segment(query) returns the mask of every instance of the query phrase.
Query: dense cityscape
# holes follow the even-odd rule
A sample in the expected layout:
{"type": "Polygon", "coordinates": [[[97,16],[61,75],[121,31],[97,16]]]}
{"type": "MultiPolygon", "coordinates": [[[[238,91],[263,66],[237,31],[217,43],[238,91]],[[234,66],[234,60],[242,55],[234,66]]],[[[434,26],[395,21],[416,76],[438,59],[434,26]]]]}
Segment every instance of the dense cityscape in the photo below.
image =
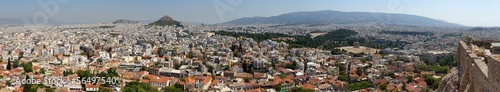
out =
{"type": "MultiPolygon", "coordinates": [[[[436,91],[440,85],[440,80],[457,66],[456,54],[458,41],[468,37],[486,37],[498,35],[498,31],[491,30],[471,31],[466,27],[409,27],[394,25],[323,25],[310,27],[306,25],[283,26],[269,25],[194,25],[186,24],[181,27],[173,25],[159,26],[140,23],[117,23],[113,24],[90,24],[47,26],[6,26],[0,28],[2,38],[2,55],[1,81],[2,91],[25,91],[32,92],[36,91],[57,92],[77,91],[122,92],[160,92],[181,92],[185,91],[222,92],[236,91],[255,92],[274,92],[289,91],[294,92],[333,91],[352,91],[356,92],[377,91],[402,91],[423,92],[436,91]],[[320,45],[300,45],[302,40],[321,43],[320,45]],[[396,45],[387,46],[388,42],[396,45]]],[[[166,16],[158,21],[173,21],[170,17],[166,16]]]]}
{"type": "Polygon", "coordinates": [[[64,0],[38,0],[37,2],[23,1],[0,1],[0,92],[496,92],[500,90],[500,74],[495,70],[500,70],[500,27],[495,27],[498,13],[483,8],[495,9],[497,1],[472,2],[459,0],[454,3],[443,1],[433,1],[432,5],[429,0],[410,1],[390,0],[357,2],[351,1],[312,1],[304,2],[297,0],[282,2],[263,0],[212,0],[191,2],[187,0],[143,1],[88,0],[88,2],[64,0]],[[466,8],[462,6],[466,4],[472,4],[466,8]]]}

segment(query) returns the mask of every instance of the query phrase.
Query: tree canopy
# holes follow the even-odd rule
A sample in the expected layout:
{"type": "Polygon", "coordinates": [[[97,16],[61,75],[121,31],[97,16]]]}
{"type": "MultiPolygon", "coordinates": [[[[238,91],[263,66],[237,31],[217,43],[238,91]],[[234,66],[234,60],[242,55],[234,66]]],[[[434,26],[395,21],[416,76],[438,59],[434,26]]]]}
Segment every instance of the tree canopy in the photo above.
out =
{"type": "Polygon", "coordinates": [[[122,90],[122,92],[159,92],[159,90],[158,89],[154,87],[149,84],[142,83],[135,81],[134,82],[130,82],[126,84],[126,85],[122,90]]]}
{"type": "Polygon", "coordinates": [[[366,81],[360,81],[362,82],[350,83],[348,86],[348,90],[357,90],[366,88],[370,87],[374,87],[374,85],[373,84],[366,81]]]}

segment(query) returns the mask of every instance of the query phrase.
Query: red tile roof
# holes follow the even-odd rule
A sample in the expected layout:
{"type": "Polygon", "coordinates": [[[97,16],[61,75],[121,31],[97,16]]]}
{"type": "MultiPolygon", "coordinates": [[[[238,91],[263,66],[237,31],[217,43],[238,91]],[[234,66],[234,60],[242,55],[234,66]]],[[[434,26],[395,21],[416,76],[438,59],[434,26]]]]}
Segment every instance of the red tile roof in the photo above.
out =
{"type": "Polygon", "coordinates": [[[302,88],[305,89],[314,89],[314,86],[310,84],[306,83],[302,85],[302,88]]]}

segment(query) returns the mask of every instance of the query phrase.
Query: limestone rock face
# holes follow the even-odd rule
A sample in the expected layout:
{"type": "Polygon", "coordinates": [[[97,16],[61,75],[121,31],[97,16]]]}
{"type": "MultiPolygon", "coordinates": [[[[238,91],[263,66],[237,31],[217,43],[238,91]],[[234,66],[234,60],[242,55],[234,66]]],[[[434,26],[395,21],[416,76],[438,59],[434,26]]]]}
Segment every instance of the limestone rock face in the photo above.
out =
{"type": "Polygon", "coordinates": [[[174,21],[171,17],[167,16],[163,16],[163,17],[158,20],[164,22],[174,21]]]}
{"type": "Polygon", "coordinates": [[[437,92],[458,92],[459,88],[458,90],[459,80],[458,69],[456,69],[455,67],[451,69],[451,72],[444,76],[440,82],[439,87],[434,91],[437,92]]]}

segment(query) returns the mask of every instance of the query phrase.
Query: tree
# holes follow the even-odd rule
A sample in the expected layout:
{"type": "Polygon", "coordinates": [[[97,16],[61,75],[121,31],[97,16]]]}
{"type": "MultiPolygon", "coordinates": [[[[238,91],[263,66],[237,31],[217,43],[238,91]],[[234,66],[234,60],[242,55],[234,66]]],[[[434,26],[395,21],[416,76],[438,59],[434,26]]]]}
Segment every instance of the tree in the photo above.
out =
{"type": "Polygon", "coordinates": [[[392,72],[390,73],[388,73],[387,76],[394,77],[396,75],[392,72]]]}
{"type": "Polygon", "coordinates": [[[370,87],[374,87],[374,85],[373,84],[366,81],[362,81],[360,82],[350,83],[348,86],[348,90],[357,90],[366,88],[370,87]]]}
{"type": "Polygon", "coordinates": [[[97,61],[98,62],[100,63],[98,64],[102,64],[103,60],[102,58],[98,58],[97,61]]]}
{"type": "Polygon", "coordinates": [[[6,65],[7,69],[7,70],[11,70],[11,66],[12,67],[10,59],[9,59],[7,63],[7,67],[6,65]]]}
{"type": "Polygon", "coordinates": [[[149,69],[145,66],[142,66],[140,70],[141,71],[147,71],[149,69]]]}
{"type": "Polygon", "coordinates": [[[362,70],[358,69],[357,71],[356,69],[356,74],[361,75],[362,74],[362,70]]]}
{"type": "Polygon", "coordinates": [[[46,69],[42,68],[39,70],[41,74],[45,74],[45,70],[46,69]]]}
{"type": "Polygon", "coordinates": [[[406,82],[403,82],[403,86],[402,86],[404,91],[408,91],[406,88],[406,84],[407,86],[406,82]]]}
{"type": "Polygon", "coordinates": [[[19,58],[17,59],[21,59],[24,55],[24,52],[21,51],[19,54],[19,58]]]}
{"type": "MultiPolygon", "coordinates": [[[[23,87],[23,91],[28,92],[35,92],[39,89],[37,88],[41,88],[45,86],[42,84],[24,84],[22,85],[23,87]]],[[[29,78],[27,74],[25,77],[26,79],[29,78]]]]}
{"type": "Polygon", "coordinates": [[[9,86],[11,85],[11,82],[10,81],[6,81],[6,85],[9,86]]]}
{"type": "Polygon", "coordinates": [[[86,70],[78,70],[77,72],[78,76],[80,79],[78,80],[81,80],[83,78],[89,78],[94,76],[90,71],[86,70]]]}
{"type": "Polygon", "coordinates": [[[412,76],[408,76],[407,78],[407,82],[411,82],[413,79],[413,77],[412,76]]]}
{"type": "Polygon", "coordinates": [[[118,73],[117,73],[115,68],[110,68],[107,70],[107,74],[111,76],[108,77],[113,77],[118,76],[118,73]]]}
{"type": "Polygon", "coordinates": [[[278,91],[282,90],[281,89],[281,85],[279,84],[275,85],[273,85],[273,88],[278,91]]]}
{"type": "MultiPolygon", "coordinates": [[[[55,92],[55,89],[57,88],[46,88],[45,92],[55,92]]],[[[112,92],[110,91],[105,91],[108,92],[112,92]]]]}
{"type": "Polygon", "coordinates": [[[434,89],[438,88],[441,80],[441,78],[436,79],[434,81],[436,82],[432,83],[431,88],[434,89]]]}
{"type": "Polygon", "coordinates": [[[194,56],[192,51],[189,51],[187,55],[185,56],[188,58],[192,59],[194,56]]]}
{"type": "Polygon", "coordinates": [[[70,69],[66,71],[63,71],[63,76],[68,76],[66,75],[74,74],[74,72],[70,69]]]}
{"type": "Polygon", "coordinates": [[[345,81],[349,80],[348,79],[346,75],[339,75],[338,78],[338,80],[345,81]]]}
{"type": "Polygon", "coordinates": [[[85,56],[89,55],[85,52],[81,52],[79,55],[85,56]]]}
{"type": "Polygon", "coordinates": [[[473,40],[474,39],[470,36],[467,36],[466,38],[467,44],[471,44],[473,40]]]}
{"type": "Polygon", "coordinates": [[[163,52],[164,50],[161,46],[160,48],[158,48],[157,53],[161,58],[163,56],[163,52]]]}
{"type": "Polygon", "coordinates": [[[177,88],[173,86],[166,86],[164,92],[183,92],[183,90],[181,88],[177,88]]]}
{"type": "Polygon", "coordinates": [[[249,78],[244,78],[245,83],[246,82],[250,82],[251,79],[249,78]]]}
{"type": "Polygon", "coordinates": [[[361,60],[362,63],[366,63],[366,61],[369,61],[369,57],[366,57],[362,59],[361,60]]]}
{"type": "Polygon", "coordinates": [[[97,92],[112,92],[112,89],[108,87],[101,87],[103,86],[99,87],[99,91],[97,92]]]}
{"type": "Polygon", "coordinates": [[[15,68],[19,67],[19,60],[14,60],[13,65],[14,70],[15,68]]]}
{"type": "Polygon", "coordinates": [[[27,62],[29,63],[21,63],[21,65],[24,69],[24,70],[26,73],[31,72],[33,72],[32,66],[33,68],[32,62],[27,62]]]}
{"type": "Polygon", "coordinates": [[[224,65],[223,68],[224,66],[224,70],[229,70],[230,69],[229,65],[224,65]]]}
{"type": "Polygon", "coordinates": [[[133,81],[135,82],[130,82],[125,85],[125,87],[124,87],[122,92],[142,92],[140,91],[147,92],[159,92],[158,90],[149,84],[139,83],[141,82],[133,81]]]}

